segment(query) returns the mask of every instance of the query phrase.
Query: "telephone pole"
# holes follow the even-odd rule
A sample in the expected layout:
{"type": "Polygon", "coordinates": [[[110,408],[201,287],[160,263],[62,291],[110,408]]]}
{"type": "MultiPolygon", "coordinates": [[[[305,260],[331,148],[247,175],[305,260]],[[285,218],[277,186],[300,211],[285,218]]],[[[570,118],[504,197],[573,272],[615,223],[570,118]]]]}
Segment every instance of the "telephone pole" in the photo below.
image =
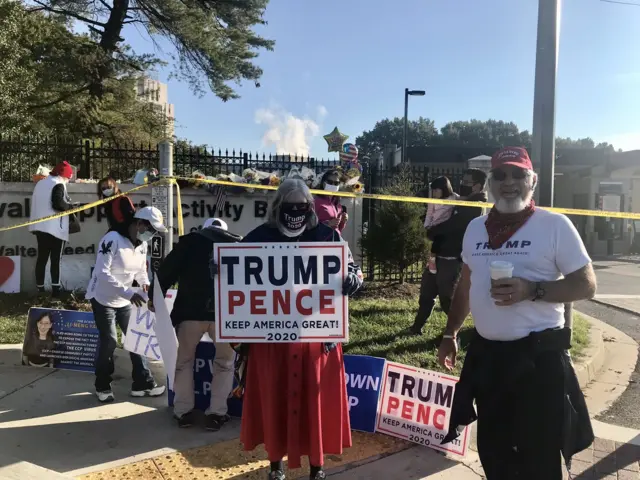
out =
{"type": "Polygon", "coordinates": [[[538,15],[535,79],[532,144],[532,160],[538,171],[538,201],[541,206],[552,206],[554,194],[555,142],[555,97],[560,27],[561,0],[539,0],[538,15]]]}

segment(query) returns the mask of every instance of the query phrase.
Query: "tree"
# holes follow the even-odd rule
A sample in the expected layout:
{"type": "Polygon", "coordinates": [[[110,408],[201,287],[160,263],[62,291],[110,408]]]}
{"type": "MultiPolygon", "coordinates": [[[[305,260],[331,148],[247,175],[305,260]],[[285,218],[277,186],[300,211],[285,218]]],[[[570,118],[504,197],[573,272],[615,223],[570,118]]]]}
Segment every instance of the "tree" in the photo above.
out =
{"type": "MultiPolygon", "coordinates": [[[[367,156],[371,157],[383,151],[385,145],[395,144],[400,147],[403,143],[403,139],[404,119],[397,117],[392,120],[387,118],[376,123],[373,129],[365,132],[356,138],[356,144],[358,148],[360,158],[367,156]]],[[[408,122],[408,131],[407,140],[408,146],[427,146],[432,144],[439,134],[437,128],[432,120],[421,117],[417,120],[412,120],[408,122]]]]}
{"type": "Polygon", "coordinates": [[[92,32],[90,36],[94,62],[91,69],[87,69],[85,82],[77,93],[88,93],[87,113],[96,120],[110,96],[118,93],[113,81],[119,79],[122,71],[145,72],[150,65],[160,60],[154,55],[137,55],[128,48],[122,35],[123,27],[128,24],[137,24],[142,26],[154,41],[161,39],[169,41],[175,49],[175,54],[171,56],[174,67],[173,75],[187,81],[196,93],[203,94],[205,84],[224,101],[239,97],[227,82],[255,81],[256,87],[263,71],[253,63],[260,49],[272,49],[275,42],[262,38],[251,29],[258,25],[264,25],[263,14],[269,0],[100,0],[96,1],[78,0],[28,0],[34,4],[32,12],[44,11],[53,16],[57,16],[83,24],[92,32]]]}
{"type": "MultiPolygon", "coordinates": [[[[0,71],[0,127],[0,133],[17,134],[37,132],[35,135],[80,138],[91,132],[91,137],[100,137],[116,142],[154,142],[163,137],[166,118],[147,103],[138,101],[134,87],[136,77],[140,73],[125,65],[117,73],[117,78],[108,79],[110,93],[105,96],[100,114],[96,116],[90,116],[85,106],[90,95],[85,85],[88,73],[94,69],[96,60],[94,43],[89,35],[73,34],[64,18],[26,10],[22,4],[9,0],[0,0],[0,56],[3,60],[3,67],[0,71]]],[[[156,64],[150,59],[144,64],[145,68],[151,68],[156,64]]]]}
{"type": "Polygon", "coordinates": [[[530,134],[526,131],[520,132],[518,126],[512,122],[507,122],[490,119],[486,121],[482,121],[475,119],[467,121],[458,121],[447,123],[441,130],[440,144],[471,147],[495,147],[497,148],[510,145],[515,146],[530,146],[530,134]]]}
{"type": "MultiPolygon", "coordinates": [[[[407,269],[412,265],[426,258],[428,252],[429,244],[425,234],[421,218],[425,208],[423,204],[405,202],[383,201],[379,205],[375,212],[375,221],[361,238],[360,243],[364,256],[370,260],[386,269],[399,272],[399,283],[404,283],[407,269]]],[[[411,196],[416,194],[411,170],[407,165],[400,167],[391,184],[380,190],[380,193],[388,195],[411,196]]]]}

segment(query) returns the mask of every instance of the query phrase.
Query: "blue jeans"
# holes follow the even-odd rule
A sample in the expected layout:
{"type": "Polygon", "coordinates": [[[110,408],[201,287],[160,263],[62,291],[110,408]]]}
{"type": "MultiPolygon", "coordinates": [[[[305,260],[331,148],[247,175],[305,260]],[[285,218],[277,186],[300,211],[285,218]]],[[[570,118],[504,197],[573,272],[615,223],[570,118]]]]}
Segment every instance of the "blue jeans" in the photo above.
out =
{"type": "MultiPolygon", "coordinates": [[[[122,332],[126,334],[132,307],[129,305],[119,308],[107,307],[91,299],[92,308],[96,325],[99,332],[100,340],[98,356],[95,367],[95,387],[97,391],[106,391],[111,389],[112,376],[114,372],[114,353],[117,346],[117,335],[116,324],[121,327],[122,332]]],[[[132,390],[145,390],[153,387],[155,383],[146,359],[138,354],[130,353],[132,368],[132,377],[133,381],[132,390]]]]}

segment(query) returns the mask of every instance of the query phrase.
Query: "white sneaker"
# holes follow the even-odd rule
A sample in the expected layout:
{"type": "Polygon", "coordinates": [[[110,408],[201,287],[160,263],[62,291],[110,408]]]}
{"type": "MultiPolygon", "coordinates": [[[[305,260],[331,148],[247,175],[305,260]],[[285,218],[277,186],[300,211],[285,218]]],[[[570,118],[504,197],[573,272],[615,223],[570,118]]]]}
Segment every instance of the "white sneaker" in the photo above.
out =
{"type": "Polygon", "coordinates": [[[102,403],[108,403],[114,401],[114,395],[112,391],[110,390],[106,390],[108,391],[96,391],[96,393],[98,400],[102,403]]]}
{"type": "Polygon", "coordinates": [[[131,390],[130,395],[133,397],[155,397],[160,396],[165,393],[166,387],[163,385],[160,386],[156,384],[152,387],[147,389],[141,390],[131,390]]]}

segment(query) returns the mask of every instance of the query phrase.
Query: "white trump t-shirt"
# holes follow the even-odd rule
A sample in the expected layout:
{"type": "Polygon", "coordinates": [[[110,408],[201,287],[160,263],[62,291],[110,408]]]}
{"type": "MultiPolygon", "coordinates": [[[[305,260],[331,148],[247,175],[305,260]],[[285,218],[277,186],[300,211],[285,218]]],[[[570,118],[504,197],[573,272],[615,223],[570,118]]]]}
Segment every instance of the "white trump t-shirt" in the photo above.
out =
{"type": "Polygon", "coordinates": [[[575,227],[566,216],[537,208],[527,222],[500,248],[494,251],[490,248],[485,223],[487,216],[478,217],[470,223],[464,236],[462,258],[471,271],[470,306],[476,329],[481,336],[490,340],[515,340],[546,329],[564,326],[564,305],[560,303],[551,303],[541,300],[534,301],[526,300],[511,306],[496,306],[491,294],[490,263],[497,260],[510,262],[514,265],[513,276],[536,282],[541,281],[555,281],[586,266],[591,260],[575,227]]]}

